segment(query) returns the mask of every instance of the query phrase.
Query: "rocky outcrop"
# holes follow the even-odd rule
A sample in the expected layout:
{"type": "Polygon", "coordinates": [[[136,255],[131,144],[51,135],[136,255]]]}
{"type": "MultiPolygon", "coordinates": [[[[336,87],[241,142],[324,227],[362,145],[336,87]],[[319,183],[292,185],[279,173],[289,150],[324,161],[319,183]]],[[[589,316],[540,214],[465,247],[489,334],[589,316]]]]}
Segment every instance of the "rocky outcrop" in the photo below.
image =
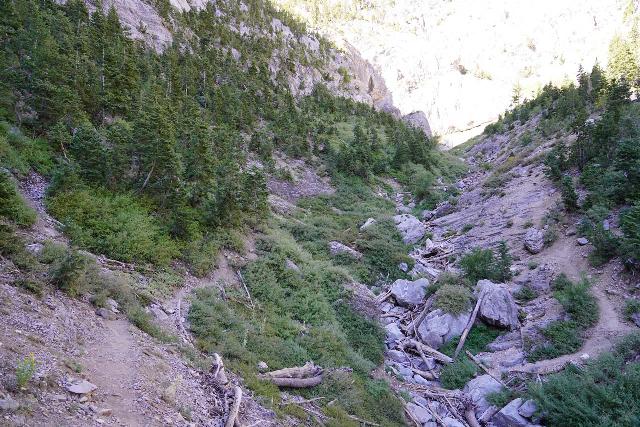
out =
{"type": "Polygon", "coordinates": [[[523,401],[520,397],[512,401],[499,411],[491,420],[496,427],[526,427],[531,425],[531,423],[519,413],[519,408],[523,405],[523,401]]]}
{"type": "Polygon", "coordinates": [[[416,243],[422,239],[426,232],[426,228],[424,224],[414,216],[409,214],[402,214],[394,216],[394,221],[398,230],[402,236],[403,242],[406,244],[412,244],[416,243]]]}
{"type": "Polygon", "coordinates": [[[478,314],[479,318],[492,325],[504,328],[515,329],[519,327],[518,308],[511,294],[504,284],[498,284],[494,283],[489,280],[480,280],[477,285],[476,290],[477,295],[482,299],[478,314]]]}
{"type": "Polygon", "coordinates": [[[502,385],[496,380],[489,375],[481,375],[468,382],[463,391],[470,396],[474,404],[476,417],[479,419],[489,410],[494,407],[487,401],[486,397],[491,393],[498,392],[502,389],[502,385]]]}
{"type": "Polygon", "coordinates": [[[336,256],[345,254],[353,258],[359,260],[363,258],[363,254],[337,241],[331,241],[328,245],[331,256],[336,256]]]}
{"type": "Polygon", "coordinates": [[[411,126],[422,130],[428,137],[432,136],[432,132],[427,118],[423,111],[416,111],[405,115],[401,119],[411,126]]]}
{"type": "Polygon", "coordinates": [[[524,247],[532,254],[537,254],[541,252],[544,246],[544,233],[540,230],[534,227],[530,227],[527,231],[524,238],[524,247]]]}
{"type": "Polygon", "coordinates": [[[456,315],[446,313],[440,309],[436,309],[427,315],[418,327],[418,335],[422,342],[434,348],[438,348],[453,338],[457,336],[461,335],[471,315],[471,309],[467,312],[456,315]]]}
{"type": "Polygon", "coordinates": [[[391,294],[395,299],[398,305],[406,307],[413,307],[421,303],[425,297],[426,289],[430,284],[427,279],[422,278],[414,281],[399,279],[394,282],[390,290],[391,294]]]}

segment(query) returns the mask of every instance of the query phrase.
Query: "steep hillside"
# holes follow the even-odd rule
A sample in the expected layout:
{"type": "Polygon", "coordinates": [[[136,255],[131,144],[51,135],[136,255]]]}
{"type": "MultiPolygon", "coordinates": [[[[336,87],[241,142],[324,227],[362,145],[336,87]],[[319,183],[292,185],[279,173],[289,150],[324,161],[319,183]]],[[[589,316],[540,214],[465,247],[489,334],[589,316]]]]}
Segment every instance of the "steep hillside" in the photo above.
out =
{"type": "Polygon", "coordinates": [[[425,111],[432,129],[443,137],[446,144],[458,144],[481,132],[484,126],[510,106],[516,87],[521,98],[530,97],[545,84],[551,81],[557,84],[574,77],[579,65],[589,69],[598,60],[602,66],[607,62],[609,42],[621,27],[624,5],[620,1],[552,2],[503,1],[490,3],[461,1],[398,1],[388,0],[340,2],[332,1],[300,1],[278,0],[277,4],[303,18],[309,25],[340,45],[350,44],[379,69],[403,114],[418,110],[425,111]]]}

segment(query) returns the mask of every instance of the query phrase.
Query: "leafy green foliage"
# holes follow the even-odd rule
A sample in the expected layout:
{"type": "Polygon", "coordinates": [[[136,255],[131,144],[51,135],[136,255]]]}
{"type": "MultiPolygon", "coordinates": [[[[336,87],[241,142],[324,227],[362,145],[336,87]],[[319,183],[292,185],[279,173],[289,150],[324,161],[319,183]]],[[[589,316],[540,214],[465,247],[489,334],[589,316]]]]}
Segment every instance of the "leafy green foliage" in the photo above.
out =
{"type": "Polygon", "coordinates": [[[435,293],[436,298],[434,303],[435,307],[454,315],[460,314],[468,310],[471,302],[472,296],[469,290],[463,286],[455,285],[448,285],[448,284],[440,287],[435,293]]]}
{"type": "Polygon", "coordinates": [[[4,172],[0,169],[0,217],[13,222],[20,226],[28,226],[34,224],[36,217],[35,212],[29,207],[18,193],[14,183],[8,173],[4,172]]]}
{"type": "Polygon", "coordinates": [[[578,196],[575,189],[572,179],[568,176],[564,176],[561,181],[561,195],[565,208],[568,212],[572,212],[578,210],[578,196]]]}
{"type": "Polygon", "coordinates": [[[440,373],[440,381],[443,387],[447,389],[460,389],[477,374],[477,366],[465,356],[464,357],[444,366],[440,373]]]}
{"type": "Polygon", "coordinates": [[[34,375],[36,371],[37,365],[34,354],[32,353],[25,357],[17,364],[15,373],[16,379],[16,384],[19,389],[24,388],[34,375]]]}
{"type": "Polygon", "coordinates": [[[546,382],[529,384],[529,395],[540,405],[540,413],[544,414],[543,423],[547,425],[580,426],[584,425],[603,426],[634,426],[640,422],[640,387],[640,369],[637,359],[640,348],[640,338],[636,333],[625,338],[612,353],[606,353],[589,363],[583,369],[569,365],[563,372],[550,376],[546,382]]]}
{"type": "Polygon", "coordinates": [[[555,298],[559,301],[569,316],[570,320],[555,321],[544,328],[541,332],[545,339],[543,343],[537,343],[528,356],[529,360],[534,361],[548,359],[575,352],[581,347],[584,339],[585,330],[595,325],[599,317],[599,309],[596,301],[589,291],[590,283],[585,279],[578,283],[572,282],[562,273],[551,283],[555,298]]]}
{"type": "Polygon", "coordinates": [[[471,283],[475,283],[479,280],[484,279],[488,279],[497,282],[504,282],[510,279],[512,275],[510,269],[512,260],[505,242],[501,242],[499,246],[497,256],[492,250],[488,249],[475,248],[460,260],[460,265],[466,277],[471,283]]]}
{"type": "Polygon", "coordinates": [[[124,194],[113,194],[109,192],[87,189],[59,192],[49,200],[48,205],[50,212],[66,224],[66,231],[75,244],[123,261],[136,261],[166,264],[178,253],[175,244],[148,211],[134,197],[124,194]]]}

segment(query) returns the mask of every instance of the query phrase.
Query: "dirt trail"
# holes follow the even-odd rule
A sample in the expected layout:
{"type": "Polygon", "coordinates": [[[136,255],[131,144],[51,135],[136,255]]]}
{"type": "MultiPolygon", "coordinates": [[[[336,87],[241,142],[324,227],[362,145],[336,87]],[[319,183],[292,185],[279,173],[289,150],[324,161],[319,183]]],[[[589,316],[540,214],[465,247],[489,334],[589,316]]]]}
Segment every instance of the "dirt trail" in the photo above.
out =
{"type": "Polygon", "coordinates": [[[132,324],[125,320],[105,321],[105,336],[91,347],[86,349],[86,353],[81,362],[85,369],[86,376],[96,385],[104,399],[100,406],[113,410],[113,414],[121,424],[128,426],[156,425],[150,417],[144,415],[142,411],[137,408],[136,402],[139,396],[135,389],[139,389],[140,377],[141,349],[131,333],[132,324]]]}
{"type": "MultiPolygon", "coordinates": [[[[591,292],[596,299],[599,309],[599,319],[597,324],[586,332],[588,337],[579,351],[553,359],[543,360],[538,362],[525,364],[513,370],[540,374],[558,371],[566,364],[572,362],[577,362],[585,355],[591,358],[611,349],[619,339],[637,328],[625,321],[620,309],[622,301],[612,301],[613,297],[608,295],[606,290],[615,288],[615,270],[613,265],[608,265],[601,273],[593,276],[591,280],[593,284],[591,292]]],[[[545,250],[539,259],[553,264],[557,272],[563,272],[573,281],[580,280],[584,274],[593,270],[589,265],[579,246],[576,246],[574,239],[561,238],[551,247],[545,250]]]]}

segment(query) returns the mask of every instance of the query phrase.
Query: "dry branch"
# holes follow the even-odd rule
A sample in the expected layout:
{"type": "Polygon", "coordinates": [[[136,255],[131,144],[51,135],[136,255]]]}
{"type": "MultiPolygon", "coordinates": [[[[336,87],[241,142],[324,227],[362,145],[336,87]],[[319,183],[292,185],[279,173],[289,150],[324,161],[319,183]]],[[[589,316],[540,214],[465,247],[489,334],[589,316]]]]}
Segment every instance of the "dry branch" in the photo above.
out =
{"type": "Polygon", "coordinates": [[[229,415],[225,424],[225,427],[232,427],[235,425],[239,425],[237,418],[242,398],[242,391],[240,387],[236,386],[234,388],[234,399],[232,407],[231,407],[229,415]]]}
{"type": "Polygon", "coordinates": [[[401,345],[403,349],[407,346],[423,352],[427,354],[431,357],[443,363],[452,363],[453,359],[446,355],[436,350],[431,347],[416,340],[410,339],[406,339],[401,345]]]}
{"type": "Polygon", "coordinates": [[[416,329],[424,319],[428,313],[435,299],[435,295],[430,296],[425,303],[421,312],[416,319],[409,323],[405,329],[406,332],[410,333],[416,329]]]}
{"type": "Polygon", "coordinates": [[[507,389],[511,388],[505,384],[501,379],[494,374],[486,367],[474,356],[467,350],[465,351],[468,357],[478,366],[489,375],[497,381],[504,387],[507,389]]]}
{"type": "Polygon", "coordinates": [[[475,306],[471,316],[461,336],[458,344],[455,350],[454,355],[454,359],[456,359],[459,353],[463,347],[467,337],[474,324],[480,306],[485,295],[482,295],[478,300],[475,306]]]}
{"type": "Polygon", "coordinates": [[[322,382],[323,369],[312,362],[308,362],[301,367],[291,367],[265,373],[258,376],[261,380],[266,380],[278,386],[282,387],[303,388],[316,386],[322,382]]]}

